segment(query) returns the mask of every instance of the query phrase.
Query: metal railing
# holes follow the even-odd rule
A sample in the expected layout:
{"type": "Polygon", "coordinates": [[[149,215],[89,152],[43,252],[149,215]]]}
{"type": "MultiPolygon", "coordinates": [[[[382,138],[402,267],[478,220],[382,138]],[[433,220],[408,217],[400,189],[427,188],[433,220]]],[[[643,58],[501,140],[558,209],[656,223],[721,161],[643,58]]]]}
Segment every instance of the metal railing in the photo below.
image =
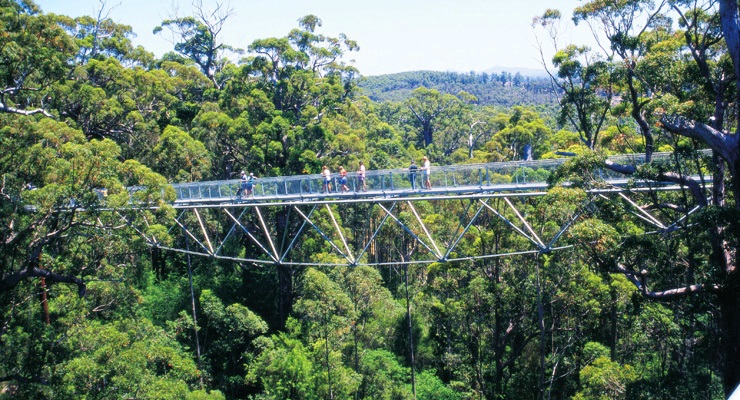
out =
{"type": "MultiPolygon", "coordinates": [[[[505,187],[511,190],[521,185],[521,190],[526,190],[534,184],[545,184],[547,179],[554,169],[563,164],[568,159],[549,159],[547,160],[504,162],[442,166],[432,166],[429,178],[434,192],[459,191],[464,188],[474,188],[490,190],[505,187]]],[[[324,177],[320,174],[258,178],[253,182],[253,198],[300,198],[333,195],[342,195],[339,173],[331,173],[331,193],[324,193],[323,189],[324,177]]],[[[367,170],[365,181],[368,194],[402,195],[416,192],[423,193],[425,176],[423,171],[418,170],[413,174],[406,169],[367,170]]],[[[176,203],[190,202],[188,203],[240,200],[239,191],[242,183],[238,179],[209,181],[173,184],[176,194],[176,203]]],[[[644,164],[644,154],[628,154],[608,157],[619,164],[636,165],[644,164]]],[[[347,184],[350,193],[362,192],[357,172],[351,172],[346,174],[347,184]]],[[[625,176],[608,170],[601,170],[599,175],[604,179],[623,178],[625,176]]],[[[668,159],[673,153],[654,153],[654,161],[668,159]]]]}

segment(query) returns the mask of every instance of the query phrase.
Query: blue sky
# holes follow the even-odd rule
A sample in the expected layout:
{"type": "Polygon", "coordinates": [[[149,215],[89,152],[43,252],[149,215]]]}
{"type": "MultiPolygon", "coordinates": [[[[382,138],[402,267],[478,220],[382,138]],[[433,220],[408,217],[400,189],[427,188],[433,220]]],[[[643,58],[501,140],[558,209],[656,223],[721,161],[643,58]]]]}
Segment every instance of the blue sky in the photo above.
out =
{"type": "MultiPolygon", "coordinates": [[[[354,60],[354,64],[364,76],[419,70],[454,71],[462,72],[483,71],[496,67],[541,69],[540,56],[531,24],[532,18],[548,8],[558,8],[568,20],[573,9],[582,4],[581,0],[548,1],[544,0],[446,0],[369,0],[361,2],[349,0],[232,0],[220,2],[231,6],[234,13],[225,26],[223,36],[224,42],[236,47],[245,48],[255,39],[285,36],[292,29],[297,27],[297,19],[309,14],[317,15],[323,23],[319,33],[335,37],[341,33],[358,42],[361,50],[345,55],[345,61],[354,60]]],[[[173,48],[164,35],[152,35],[152,29],[172,14],[174,4],[180,16],[193,14],[193,1],[161,0],[106,0],[109,17],[116,22],[132,26],[137,38],[133,41],[159,56],[173,48]]],[[[96,15],[101,6],[100,0],[35,0],[44,12],[71,16],[96,15]]],[[[561,43],[590,43],[590,33],[583,27],[567,29],[561,43]]],[[[212,10],[216,0],[202,0],[205,10],[212,10]]],[[[552,49],[545,47],[547,59],[552,55],[552,49]]],[[[572,25],[563,21],[564,29],[572,25]]]]}

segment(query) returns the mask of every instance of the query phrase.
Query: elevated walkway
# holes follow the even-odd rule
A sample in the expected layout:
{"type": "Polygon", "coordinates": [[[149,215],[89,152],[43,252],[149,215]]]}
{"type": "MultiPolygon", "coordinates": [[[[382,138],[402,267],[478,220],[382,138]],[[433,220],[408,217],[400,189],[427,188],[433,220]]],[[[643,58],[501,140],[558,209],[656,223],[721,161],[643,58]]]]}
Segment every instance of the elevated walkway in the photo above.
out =
{"type": "MultiPolygon", "coordinates": [[[[430,178],[432,190],[423,189],[424,174],[420,170],[412,176],[407,169],[370,170],[366,172],[366,191],[360,190],[357,172],[348,172],[347,177],[348,192],[341,193],[338,173],[332,173],[332,192],[322,194],[323,178],[320,174],[258,178],[255,182],[252,196],[246,199],[237,196],[240,183],[239,179],[173,184],[177,197],[174,203],[175,208],[209,205],[221,205],[257,202],[311,202],[315,201],[344,202],[350,201],[371,202],[383,198],[398,198],[505,193],[515,196],[527,196],[534,192],[544,191],[547,187],[546,181],[551,172],[568,159],[552,159],[532,161],[502,162],[446,166],[433,166],[430,178]]],[[[621,164],[638,165],[644,163],[644,155],[618,155],[608,159],[621,164]]],[[[622,175],[606,170],[599,173],[612,186],[623,186],[628,180],[622,175]]],[[[653,160],[667,159],[672,153],[656,153],[653,160]]]]}
{"type": "MultiPolygon", "coordinates": [[[[322,193],[323,178],[320,174],[261,178],[255,182],[253,197],[242,199],[236,196],[240,180],[201,182],[173,185],[178,196],[173,205],[178,211],[168,232],[173,241],[167,245],[154,236],[145,234],[147,227],[137,229],[150,246],[183,253],[255,265],[309,266],[313,265],[346,266],[368,265],[377,266],[411,263],[465,262],[496,257],[545,253],[569,247],[558,244],[566,231],[582,217],[592,212],[595,202],[606,197],[618,198],[626,212],[647,232],[668,233],[686,224],[689,216],[699,208],[671,216],[652,214],[630,197],[642,191],[666,191],[684,189],[679,185],[656,182],[631,182],[622,175],[607,171],[598,172],[605,185],[588,191],[587,199],[568,215],[538,221],[521,208],[529,203],[526,197],[546,196],[547,178],[566,159],[431,167],[432,190],[422,190],[423,174],[417,172],[414,189],[408,169],[366,171],[367,191],[359,191],[357,174],[353,172],[347,175],[349,192],[337,192],[338,174],[333,174],[331,193],[322,193]],[[518,239],[513,239],[505,252],[490,250],[486,252],[470,253],[472,232],[487,229],[509,229],[518,239]],[[377,249],[399,239],[396,246],[411,249],[413,257],[400,256],[395,261],[377,258],[377,249]],[[317,242],[327,255],[323,260],[304,259],[305,252],[295,251],[308,243],[315,249],[317,242]],[[437,225],[440,209],[449,214],[446,224],[455,221],[457,228],[437,225]]],[[[615,163],[636,165],[645,163],[641,154],[610,157],[615,163]]],[[[659,162],[672,154],[662,153],[653,157],[659,162]]]]}

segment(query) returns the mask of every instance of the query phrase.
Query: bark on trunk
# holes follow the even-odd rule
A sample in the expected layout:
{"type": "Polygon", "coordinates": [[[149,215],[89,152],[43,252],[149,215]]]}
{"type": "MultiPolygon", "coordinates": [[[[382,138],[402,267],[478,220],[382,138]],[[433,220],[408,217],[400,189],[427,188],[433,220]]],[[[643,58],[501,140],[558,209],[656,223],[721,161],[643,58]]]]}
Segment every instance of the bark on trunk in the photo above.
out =
{"type": "Polygon", "coordinates": [[[292,313],[293,278],[293,274],[290,267],[283,265],[277,265],[278,273],[278,299],[279,325],[278,329],[284,330],[288,316],[292,313]]]}
{"type": "Polygon", "coordinates": [[[721,324],[722,332],[720,341],[721,343],[720,363],[724,366],[723,379],[725,396],[729,397],[738,386],[740,382],[740,339],[740,297],[740,273],[736,270],[727,275],[726,284],[720,296],[720,302],[721,324]]]}

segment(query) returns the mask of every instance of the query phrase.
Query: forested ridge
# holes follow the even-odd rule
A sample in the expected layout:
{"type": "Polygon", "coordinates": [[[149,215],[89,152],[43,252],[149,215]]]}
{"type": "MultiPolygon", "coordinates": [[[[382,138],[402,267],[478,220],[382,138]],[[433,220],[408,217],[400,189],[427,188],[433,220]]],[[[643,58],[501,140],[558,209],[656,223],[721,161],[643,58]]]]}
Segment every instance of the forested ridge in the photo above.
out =
{"type": "MultiPolygon", "coordinates": [[[[227,5],[208,11],[196,2],[190,16],[171,17],[153,30],[176,36],[172,51],[161,57],[131,43],[132,28],[115,22],[106,13],[76,18],[45,13],[30,0],[0,0],[0,334],[0,398],[379,399],[722,399],[740,383],[740,279],[737,271],[739,173],[740,35],[737,0],[703,2],[591,1],[575,10],[574,21],[606,35],[598,49],[558,43],[561,13],[550,9],[533,20],[533,30],[556,46],[551,81],[518,80],[517,76],[412,72],[395,77],[366,77],[344,60],[363,45],[308,14],[285,36],[244,43],[222,43],[222,25],[236,22],[227,5]],[[143,235],[167,246],[185,249],[194,242],[167,229],[175,215],[173,183],[237,179],[241,170],[263,177],[320,173],[323,165],[355,171],[362,160],[369,169],[403,168],[427,155],[434,165],[521,160],[529,154],[536,159],[571,156],[550,178],[547,195],[521,198],[504,216],[482,216],[457,244],[468,253],[493,254],[527,243],[506,222],[525,217],[534,236],[553,237],[563,225],[562,251],[428,264],[414,263],[420,251],[418,242],[379,223],[386,215],[361,205],[341,223],[349,246],[380,230],[364,256],[386,267],[327,267],[340,257],[328,243],[307,237],[290,254],[317,266],[264,265],[192,256],[146,245],[143,235]],[[633,190],[632,197],[598,195],[611,191],[602,178],[605,169],[635,181],[678,185],[677,191],[633,190]],[[648,161],[639,167],[607,161],[608,154],[639,153],[648,161]],[[650,162],[657,151],[672,152],[668,161],[650,162]],[[394,86],[387,99],[378,91],[394,86]]],[[[398,204],[399,219],[413,221],[417,214],[435,232],[451,232],[467,222],[472,204],[459,200],[398,204]]],[[[298,228],[279,207],[259,216],[290,238],[298,228]]],[[[196,216],[203,230],[222,231],[231,226],[227,215],[205,210],[196,216]]],[[[247,259],[262,255],[244,234],[230,246],[247,259]]]]}
{"type": "Polygon", "coordinates": [[[410,96],[415,88],[424,87],[453,95],[463,91],[471,94],[476,97],[478,105],[500,106],[508,108],[518,105],[533,106],[540,105],[553,107],[557,105],[557,97],[549,78],[525,76],[518,72],[503,72],[499,73],[471,72],[466,74],[454,72],[422,71],[413,71],[384,75],[363,77],[358,82],[358,87],[372,100],[377,102],[390,101],[406,101],[410,96]]]}

